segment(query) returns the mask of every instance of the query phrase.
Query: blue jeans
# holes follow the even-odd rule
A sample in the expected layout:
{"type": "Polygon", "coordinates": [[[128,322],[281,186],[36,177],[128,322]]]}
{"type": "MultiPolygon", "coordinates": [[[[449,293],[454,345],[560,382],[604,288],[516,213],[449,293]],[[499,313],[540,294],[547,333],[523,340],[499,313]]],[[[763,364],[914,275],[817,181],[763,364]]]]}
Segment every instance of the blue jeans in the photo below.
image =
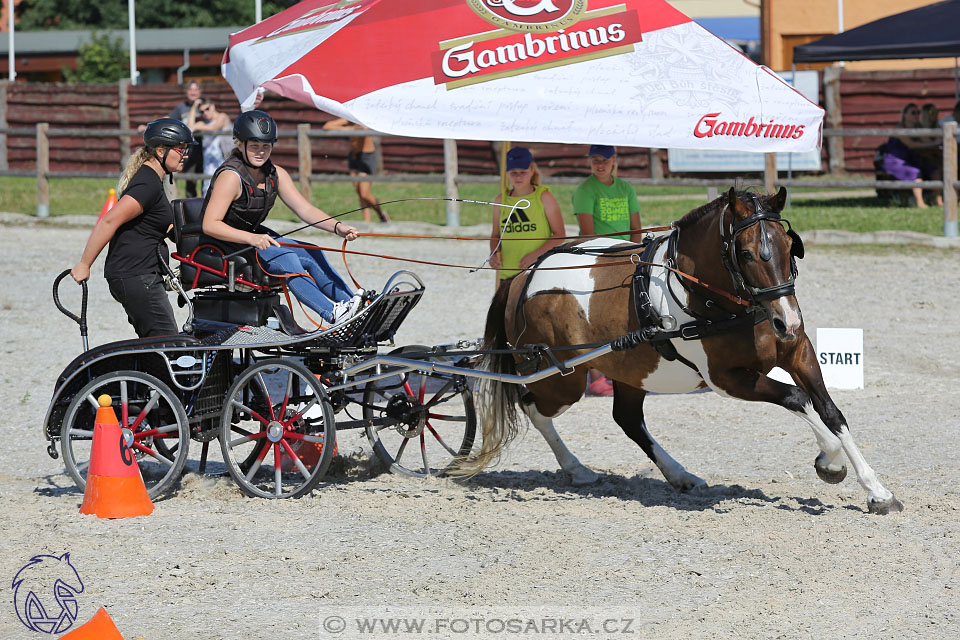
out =
{"type": "Polygon", "coordinates": [[[267,272],[274,275],[307,273],[309,277],[301,275],[285,278],[288,287],[298,299],[329,322],[333,320],[333,302],[348,300],[352,297],[353,292],[335,270],[330,266],[320,249],[311,250],[295,247],[270,247],[257,252],[261,262],[267,272]]]}

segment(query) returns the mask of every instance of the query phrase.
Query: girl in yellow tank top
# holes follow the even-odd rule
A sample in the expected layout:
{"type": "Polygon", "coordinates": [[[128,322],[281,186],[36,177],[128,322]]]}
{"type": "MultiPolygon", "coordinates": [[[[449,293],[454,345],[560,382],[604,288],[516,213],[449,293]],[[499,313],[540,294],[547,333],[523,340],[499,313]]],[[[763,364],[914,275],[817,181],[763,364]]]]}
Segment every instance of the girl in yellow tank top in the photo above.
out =
{"type": "Polygon", "coordinates": [[[559,204],[546,186],[540,185],[540,175],[530,151],[523,147],[514,147],[507,153],[506,168],[511,188],[499,195],[494,202],[510,206],[494,206],[493,211],[493,227],[490,244],[492,255],[490,265],[499,270],[498,275],[500,281],[514,276],[534,263],[537,258],[552,248],[562,243],[565,232],[559,204]],[[530,205],[514,206],[522,201],[528,201],[530,205]]]}

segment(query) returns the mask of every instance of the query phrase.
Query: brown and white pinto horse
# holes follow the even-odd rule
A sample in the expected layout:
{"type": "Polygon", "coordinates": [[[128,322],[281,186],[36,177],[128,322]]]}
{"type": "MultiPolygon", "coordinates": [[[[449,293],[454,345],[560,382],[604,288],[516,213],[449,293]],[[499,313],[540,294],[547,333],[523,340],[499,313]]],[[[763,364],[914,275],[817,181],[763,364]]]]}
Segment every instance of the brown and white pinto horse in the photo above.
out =
{"type": "MultiPolygon", "coordinates": [[[[483,442],[479,455],[464,465],[465,472],[475,472],[496,459],[503,448],[518,434],[518,405],[549,443],[562,467],[575,485],[595,481],[598,475],[581,464],[560,439],[551,422],[584,395],[588,367],[599,369],[614,382],[613,419],[636,442],[675,488],[687,491],[706,483],[687,471],[655,442],[644,423],[643,404],[647,391],[678,393],[709,387],[721,396],[778,404],[809,422],[821,451],[813,464],[821,480],[836,484],[845,478],[844,453],[866,493],[870,513],[902,511],[902,504],[881,483],[856,446],[845,419],[825,389],[815,352],[805,332],[800,309],[794,295],[795,259],[804,256],[800,238],[780,216],[786,197],[785,189],[772,196],[731,190],[725,195],[685,215],[645,261],[654,264],[643,287],[633,288],[634,264],[600,267],[604,262],[638,260],[638,247],[607,239],[580,241],[547,256],[537,267],[587,266],[581,269],[529,271],[501,284],[488,313],[484,348],[501,351],[540,343],[555,348],[608,341],[643,329],[642,315],[659,322],[631,347],[614,350],[564,375],[554,375],[525,386],[481,379],[480,400],[483,442]],[[776,365],[788,371],[796,385],[784,384],[765,375],[776,365]],[[703,285],[681,278],[663,264],[695,277],[703,285]],[[730,299],[734,296],[749,302],[749,312],[730,299]],[[638,297],[645,311],[636,312],[634,302],[638,297]],[[659,351],[647,340],[660,338],[659,351]]],[[[515,373],[523,357],[516,352],[488,355],[480,368],[499,373],[515,373]]],[[[556,352],[564,360],[589,352],[589,347],[556,352]]],[[[527,372],[548,366],[537,362],[527,372]]]]}

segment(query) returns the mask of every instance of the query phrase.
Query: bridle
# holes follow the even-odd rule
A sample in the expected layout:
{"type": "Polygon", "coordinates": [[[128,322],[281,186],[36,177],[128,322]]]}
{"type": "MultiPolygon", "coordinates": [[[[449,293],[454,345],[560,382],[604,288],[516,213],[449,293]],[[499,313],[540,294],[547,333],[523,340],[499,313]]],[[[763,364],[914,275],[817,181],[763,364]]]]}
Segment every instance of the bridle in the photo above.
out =
{"type": "Polygon", "coordinates": [[[798,233],[793,230],[789,221],[781,217],[779,212],[772,211],[764,207],[756,194],[750,194],[754,202],[755,213],[744,220],[735,223],[731,213],[731,221],[727,224],[725,220],[729,205],[725,206],[720,215],[721,259],[733,282],[734,289],[744,291],[752,304],[795,294],[795,283],[798,272],[796,260],[804,255],[803,243],[798,233]],[[736,248],[737,237],[745,230],[755,225],[760,224],[760,245],[759,258],[766,263],[772,258],[771,241],[766,225],[767,220],[785,226],[787,235],[791,238],[790,263],[791,275],[786,281],[764,288],[754,287],[746,282],[739,263],[736,248]]]}

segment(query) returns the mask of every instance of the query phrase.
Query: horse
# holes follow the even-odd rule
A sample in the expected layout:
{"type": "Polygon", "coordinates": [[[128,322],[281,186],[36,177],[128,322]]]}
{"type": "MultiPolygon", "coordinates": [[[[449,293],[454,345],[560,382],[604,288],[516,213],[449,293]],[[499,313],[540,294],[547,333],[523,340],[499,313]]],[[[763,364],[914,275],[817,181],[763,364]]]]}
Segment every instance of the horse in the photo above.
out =
{"type": "Polygon", "coordinates": [[[650,237],[643,246],[612,239],[577,240],[546,253],[534,267],[499,285],[488,312],[479,368],[498,375],[546,369],[557,352],[574,359],[602,343],[613,343],[615,349],[583,365],[523,386],[491,375],[478,383],[483,441],[480,452],[461,466],[464,473],[470,475],[493,463],[518,432],[521,421],[518,406],[546,440],[573,485],[590,484],[599,478],[569,451],[554,428],[553,421],[584,395],[588,368],[596,368],[614,382],[613,419],[644,452],[673,487],[684,492],[707,486],[704,480],[687,471],[653,439],[644,421],[643,404],[647,392],[684,393],[708,387],[722,397],[776,403],[810,424],[820,451],[813,463],[817,474],[825,483],[839,483],[846,477],[845,454],[867,494],[868,512],[882,514],[903,511],[902,503],[883,486],[855,443],[845,419],[826,390],[814,348],[804,330],[802,314],[795,296],[796,261],[805,255],[801,239],[782,215],[787,190],[769,195],[733,189],[675,221],[669,234],[650,237]],[[766,375],[776,366],[788,372],[795,384],[785,384],[766,375]]]}

